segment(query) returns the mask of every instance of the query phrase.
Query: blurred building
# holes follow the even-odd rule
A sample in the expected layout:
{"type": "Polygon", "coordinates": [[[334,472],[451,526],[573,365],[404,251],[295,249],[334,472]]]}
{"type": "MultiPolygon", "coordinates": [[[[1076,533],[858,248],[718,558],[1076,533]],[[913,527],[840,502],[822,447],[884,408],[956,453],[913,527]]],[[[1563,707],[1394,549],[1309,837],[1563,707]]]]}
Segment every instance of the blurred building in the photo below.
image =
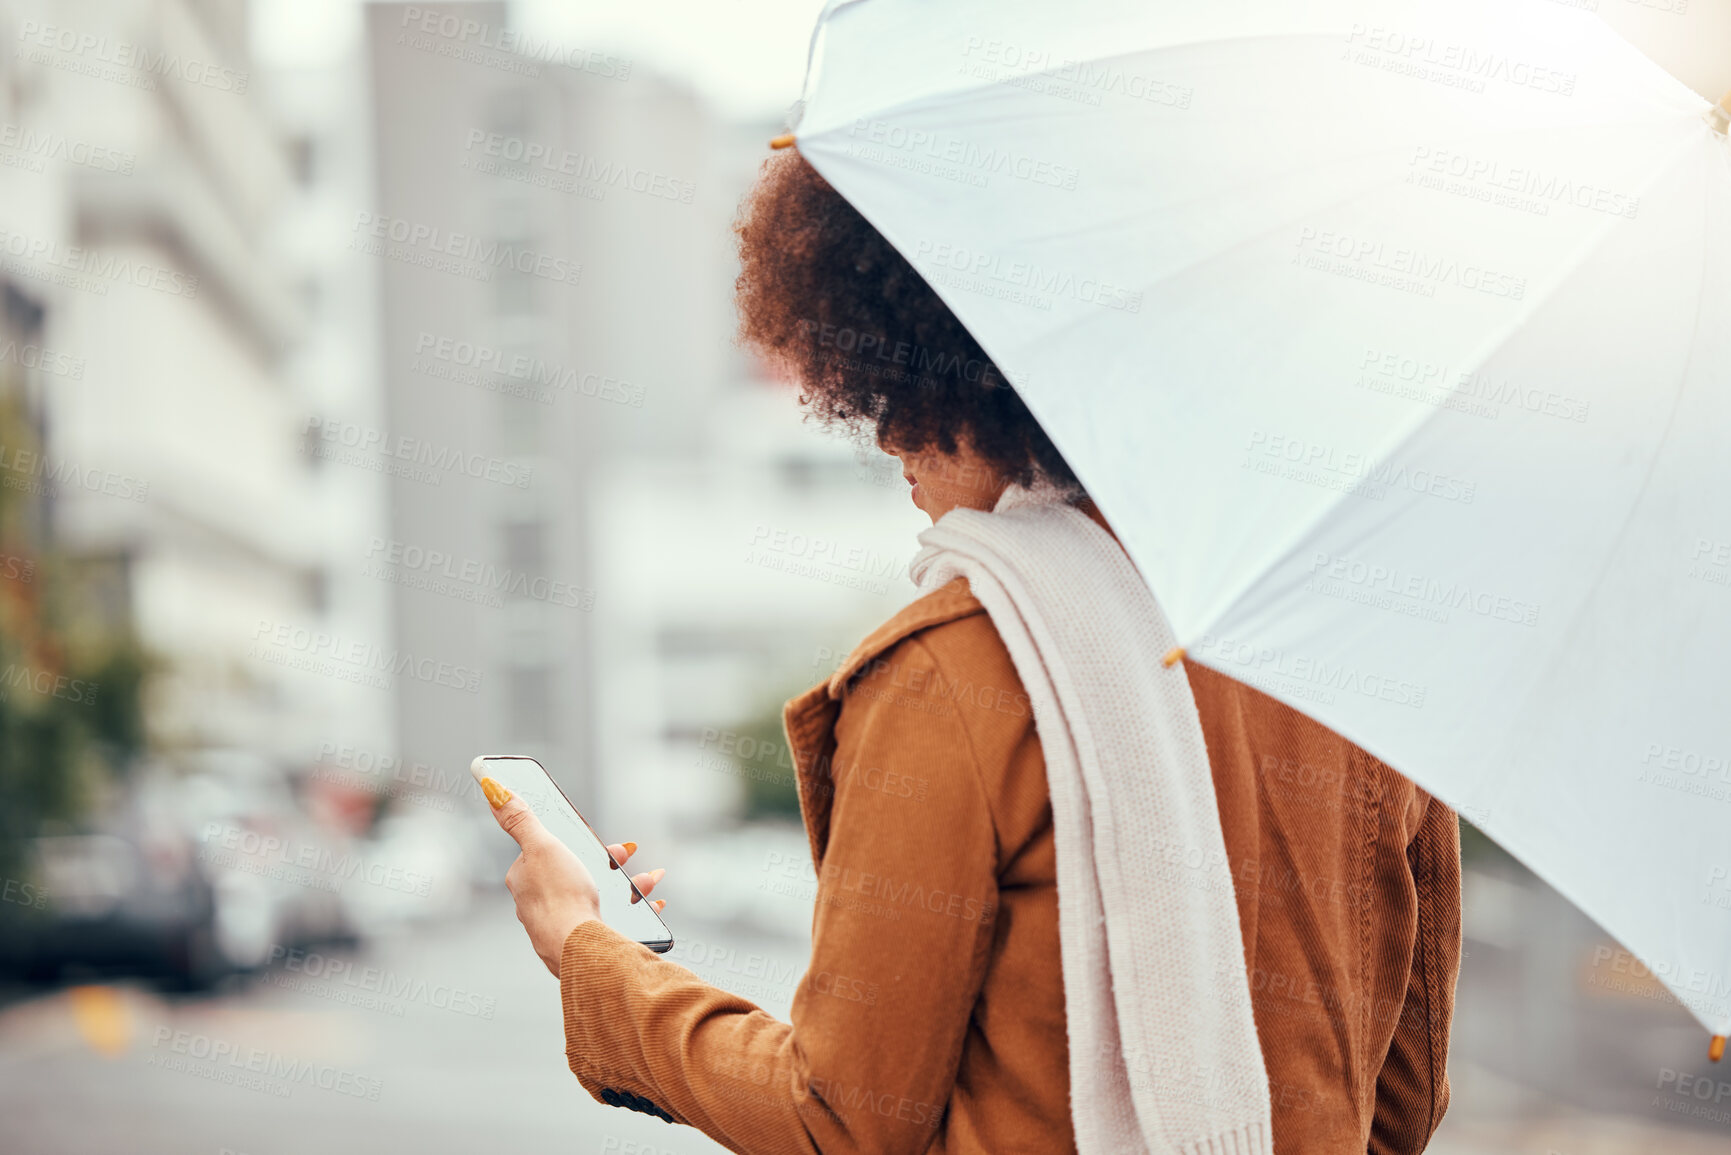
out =
{"type": "Polygon", "coordinates": [[[354,214],[353,237],[376,256],[383,286],[388,433],[428,461],[463,457],[480,476],[427,478],[405,470],[390,478],[399,646],[485,673],[477,694],[464,698],[437,684],[401,683],[400,726],[405,757],[460,772],[473,753],[510,751],[540,757],[581,808],[634,838],[703,827],[738,812],[742,779],[717,772],[715,730],[779,707],[780,695],[828,672],[818,650],[848,645],[913,592],[904,576],[919,515],[841,444],[802,424],[789,390],[769,384],[732,342],[735,259],[730,224],[775,126],[720,123],[689,90],[625,59],[515,31],[501,3],[440,6],[374,5],[367,10],[378,161],[377,201],[354,214]],[[822,535],[844,524],[882,571],[866,582],[843,566],[786,553],[787,534],[822,535]]]}
{"type": "MultiPolygon", "coordinates": [[[[297,449],[311,492],[320,565],[319,597],[331,634],[390,652],[394,587],[374,576],[365,563],[375,543],[389,534],[389,497],[385,474],[360,463],[344,440],[358,430],[379,430],[385,423],[381,375],[377,262],[350,244],[354,207],[372,200],[372,119],[360,113],[369,98],[366,63],[358,37],[338,37],[325,51],[301,56],[268,42],[279,21],[265,20],[253,30],[263,49],[285,57],[260,68],[258,93],[281,140],[290,180],[268,248],[303,309],[302,337],[282,367],[283,376],[298,403],[297,449]]],[[[329,712],[321,725],[298,734],[297,759],[302,766],[316,764],[334,781],[371,783],[388,799],[406,789],[397,744],[394,683],[385,687],[325,678],[323,683],[352,703],[348,710],[329,712]]],[[[278,9],[296,10],[299,0],[275,0],[278,9]]],[[[265,9],[254,0],[255,20],[265,9]]]]}
{"type": "Polygon", "coordinates": [[[154,746],[177,760],[197,762],[201,751],[244,750],[282,768],[305,761],[307,735],[353,730],[379,732],[389,701],[292,667],[293,646],[263,657],[258,645],[280,632],[313,635],[369,628],[333,614],[333,607],[384,630],[379,606],[334,607],[329,576],[334,547],[322,519],[330,508],[365,503],[377,477],[355,473],[335,489],[321,481],[302,448],[308,401],[291,366],[308,330],[308,296],[280,246],[280,230],[297,197],[296,166],[262,99],[249,57],[243,0],[73,0],[0,5],[0,22],[10,43],[0,93],[0,272],[9,296],[40,312],[40,341],[57,356],[33,374],[47,446],[39,462],[8,464],[7,480],[39,486],[49,504],[53,536],[92,576],[78,612],[132,628],[162,665],[151,687],[148,716],[154,746]]]}

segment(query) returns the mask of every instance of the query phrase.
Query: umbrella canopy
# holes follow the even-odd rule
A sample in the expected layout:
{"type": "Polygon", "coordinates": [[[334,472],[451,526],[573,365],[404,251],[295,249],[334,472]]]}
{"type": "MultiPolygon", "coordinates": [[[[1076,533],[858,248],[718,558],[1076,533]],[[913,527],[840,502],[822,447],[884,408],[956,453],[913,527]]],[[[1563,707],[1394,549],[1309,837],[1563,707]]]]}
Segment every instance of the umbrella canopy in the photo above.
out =
{"type": "MultiPolygon", "coordinates": [[[[833,0],[820,19],[796,134],[799,151],[911,261],[1000,365],[1098,502],[1159,600],[1189,657],[1283,699],[1394,766],[1461,811],[1635,951],[1715,1034],[1731,1033],[1731,231],[1731,147],[1709,105],[1587,12],[1548,0],[1246,0],[1210,5],[1153,0],[833,0]]],[[[917,368],[926,351],[846,333],[868,354],[917,368]]]]}

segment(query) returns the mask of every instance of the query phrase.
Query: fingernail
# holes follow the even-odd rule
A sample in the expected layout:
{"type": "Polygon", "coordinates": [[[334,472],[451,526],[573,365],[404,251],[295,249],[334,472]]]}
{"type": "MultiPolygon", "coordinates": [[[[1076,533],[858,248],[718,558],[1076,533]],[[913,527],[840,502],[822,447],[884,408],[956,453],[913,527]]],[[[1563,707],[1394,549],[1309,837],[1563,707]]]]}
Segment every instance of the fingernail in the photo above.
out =
{"type": "Polygon", "coordinates": [[[489,777],[484,777],[481,781],[481,787],[485,796],[493,809],[497,810],[512,799],[512,795],[510,791],[489,777]]]}
{"type": "Polygon", "coordinates": [[[657,913],[658,913],[666,906],[666,900],[654,900],[657,913]]]}
{"type": "Polygon", "coordinates": [[[638,848],[638,844],[633,841],[628,841],[623,844],[627,856],[634,855],[638,848]]]}
{"type": "Polygon", "coordinates": [[[658,883],[666,872],[666,868],[658,868],[651,873],[651,879],[652,883],[658,883]]]}

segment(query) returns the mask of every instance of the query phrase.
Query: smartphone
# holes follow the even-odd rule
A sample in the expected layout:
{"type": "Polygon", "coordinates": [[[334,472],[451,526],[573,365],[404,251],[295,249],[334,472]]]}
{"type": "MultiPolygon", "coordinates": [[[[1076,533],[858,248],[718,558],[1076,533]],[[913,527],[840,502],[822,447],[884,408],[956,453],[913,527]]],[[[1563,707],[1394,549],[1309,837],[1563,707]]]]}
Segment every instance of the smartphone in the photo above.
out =
{"type": "Polygon", "coordinates": [[[658,913],[632,882],[627,868],[610,869],[612,858],[604,843],[537,760],[531,757],[510,755],[483,755],[472,760],[471,772],[477,781],[488,776],[528,803],[545,827],[571,849],[593,876],[599,891],[601,919],[606,925],[658,953],[670,951],[675,940],[658,913]]]}

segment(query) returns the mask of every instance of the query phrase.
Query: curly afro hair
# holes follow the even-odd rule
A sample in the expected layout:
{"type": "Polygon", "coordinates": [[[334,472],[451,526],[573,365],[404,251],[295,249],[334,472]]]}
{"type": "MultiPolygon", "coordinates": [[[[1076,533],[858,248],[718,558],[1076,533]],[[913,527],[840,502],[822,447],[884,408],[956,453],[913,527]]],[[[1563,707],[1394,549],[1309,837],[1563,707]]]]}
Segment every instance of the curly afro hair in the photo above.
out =
{"type": "Polygon", "coordinates": [[[997,366],[911,264],[794,149],[768,159],[735,224],[742,267],[736,285],[740,341],[800,383],[800,402],[824,423],[873,432],[879,444],[914,452],[956,453],[959,437],[1001,480],[1022,485],[1049,484],[1085,497],[1076,476],[997,366]]]}

